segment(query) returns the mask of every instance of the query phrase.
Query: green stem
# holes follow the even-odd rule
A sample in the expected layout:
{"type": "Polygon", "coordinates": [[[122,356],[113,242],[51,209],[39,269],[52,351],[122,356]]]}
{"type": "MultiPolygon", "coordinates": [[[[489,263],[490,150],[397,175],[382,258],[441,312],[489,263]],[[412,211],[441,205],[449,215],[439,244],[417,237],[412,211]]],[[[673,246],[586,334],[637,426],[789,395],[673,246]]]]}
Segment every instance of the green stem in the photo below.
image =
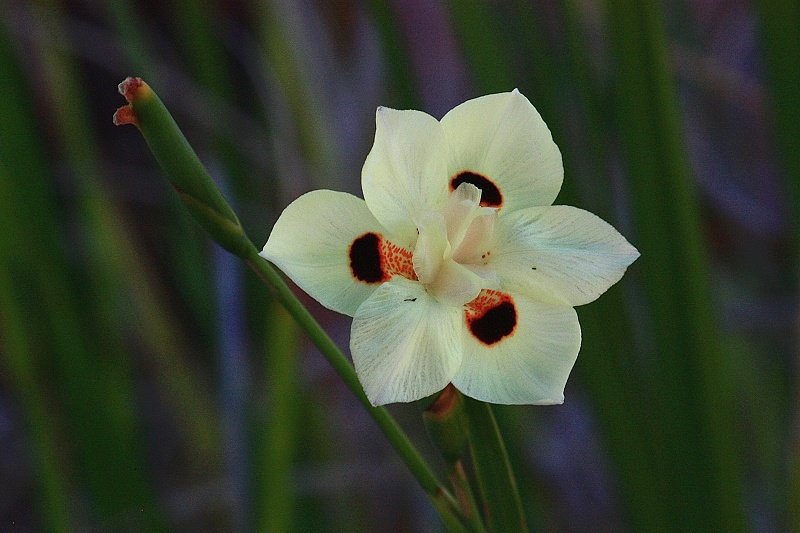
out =
{"type": "Polygon", "coordinates": [[[373,407],[363,390],[354,369],[345,356],[296,296],[275,268],[258,254],[258,250],[245,233],[235,214],[213,182],[202,164],[164,105],[148,85],[138,78],[129,78],[120,85],[120,91],[131,104],[117,111],[114,118],[116,124],[135,124],[140,130],[157,160],[161,164],[179,195],[194,217],[216,242],[241,259],[271,288],[275,296],[319,350],[372,417],[420,484],[450,531],[464,531],[458,504],[452,495],[445,489],[395,420],[384,407],[373,407]]]}
{"type": "Polygon", "coordinates": [[[465,405],[468,418],[469,438],[473,461],[481,496],[486,521],[491,532],[528,532],[527,524],[516,482],[502,437],[491,407],[489,404],[465,397],[465,405]]]}
{"type": "Polygon", "coordinates": [[[467,521],[470,531],[478,533],[486,531],[481,516],[471,485],[467,477],[461,460],[448,463],[448,475],[462,513],[467,521]]]}

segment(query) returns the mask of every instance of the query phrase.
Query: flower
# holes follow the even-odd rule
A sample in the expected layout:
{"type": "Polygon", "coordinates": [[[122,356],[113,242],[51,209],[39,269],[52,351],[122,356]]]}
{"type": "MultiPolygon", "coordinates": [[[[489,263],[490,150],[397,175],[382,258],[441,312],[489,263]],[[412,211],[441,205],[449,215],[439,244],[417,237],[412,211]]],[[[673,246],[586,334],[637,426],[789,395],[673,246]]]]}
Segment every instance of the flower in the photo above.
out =
{"type": "Polygon", "coordinates": [[[562,404],[564,387],[580,348],[581,333],[574,307],[591,302],[617,282],[639,254],[613,227],[587,211],[572,207],[552,205],[561,187],[564,174],[560,152],[534,106],[518,91],[483,96],[458,105],[440,121],[420,111],[378,108],[375,141],[361,172],[364,200],[346,193],[323,190],[308,192],[290,204],[279,217],[261,255],[276,264],[298,285],[326,307],[353,317],[350,346],[355,368],[369,400],[375,405],[416,400],[440,391],[451,382],[466,395],[482,401],[505,404],[562,404]]]}

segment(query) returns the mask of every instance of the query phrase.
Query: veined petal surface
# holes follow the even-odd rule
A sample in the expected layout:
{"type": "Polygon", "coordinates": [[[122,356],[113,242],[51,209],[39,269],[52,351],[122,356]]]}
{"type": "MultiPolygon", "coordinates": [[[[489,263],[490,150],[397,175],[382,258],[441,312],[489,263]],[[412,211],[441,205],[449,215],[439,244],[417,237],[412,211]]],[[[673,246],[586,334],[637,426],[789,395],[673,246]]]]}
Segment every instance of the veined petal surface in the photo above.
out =
{"type": "Polygon", "coordinates": [[[395,110],[381,106],[376,113],[377,128],[373,146],[367,157],[362,170],[362,187],[365,200],[375,216],[398,240],[396,244],[406,247],[412,246],[416,240],[417,228],[413,221],[417,213],[426,210],[434,210],[446,202],[449,191],[447,187],[445,159],[446,153],[444,134],[441,125],[437,120],[423,112],[411,110],[395,110]]]}
{"type": "Polygon", "coordinates": [[[445,115],[441,122],[449,148],[447,175],[454,190],[453,179],[466,172],[463,179],[484,189],[483,205],[500,208],[505,212],[533,206],[551,205],[559,192],[563,179],[562,155],[553,140],[549,130],[532,104],[518,90],[510,92],[483,96],[460,104],[445,115]],[[495,186],[499,195],[499,206],[493,191],[487,203],[487,187],[495,186]]]}
{"type": "Polygon", "coordinates": [[[324,190],[315,190],[301,196],[290,204],[283,212],[276,223],[261,255],[278,266],[300,287],[327,308],[351,316],[379,285],[366,283],[355,278],[351,269],[350,248],[355,239],[368,232],[380,234],[385,231],[369,210],[363,200],[347,193],[324,190]]]}
{"type": "Polygon", "coordinates": [[[355,369],[369,399],[375,406],[395,402],[407,402],[417,400],[443,389],[456,373],[462,358],[462,312],[460,308],[442,305],[427,294],[421,284],[396,275],[391,281],[383,284],[359,307],[353,319],[350,346],[355,369]]]}
{"type": "Polygon", "coordinates": [[[557,404],[563,402],[563,391],[568,377],[577,357],[581,341],[581,334],[576,313],[572,307],[550,305],[535,301],[517,293],[501,294],[503,305],[513,306],[513,312],[509,310],[505,315],[494,319],[494,328],[501,328],[493,338],[491,328],[466,327],[464,334],[464,351],[462,364],[452,382],[460,390],[468,396],[483,401],[501,404],[557,404]]]}
{"type": "Polygon", "coordinates": [[[613,227],[592,213],[570,206],[533,207],[497,218],[494,236],[495,240],[492,252],[492,264],[500,279],[500,286],[541,300],[573,306],[582,305],[593,301],[620,279],[628,267],[639,255],[638,251],[613,227]]]}

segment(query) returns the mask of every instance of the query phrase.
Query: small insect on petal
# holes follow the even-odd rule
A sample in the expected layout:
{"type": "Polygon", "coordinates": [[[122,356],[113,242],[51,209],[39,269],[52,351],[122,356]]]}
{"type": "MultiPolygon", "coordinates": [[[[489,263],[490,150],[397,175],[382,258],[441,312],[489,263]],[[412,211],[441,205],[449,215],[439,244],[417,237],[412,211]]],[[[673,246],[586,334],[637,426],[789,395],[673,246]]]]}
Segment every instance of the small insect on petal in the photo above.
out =
{"type": "Polygon", "coordinates": [[[465,306],[465,315],[469,331],[478,341],[487,346],[491,346],[514,334],[518,322],[517,311],[512,297],[507,294],[492,290],[483,290],[477,298],[465,306]]]}
{"type": "Polygon", "coordinates": [[[488,178],[483,175],[464,170],[451,179],[450,184],[451,191],[455,191],[461,183],[469,183],[477,187],[482,191],[480,205],[487,207],[493,207],[500,208],[503,203],[503,197],[497,185],[488,178]]]}
{"type": "Polygon", "coordinates": [[[354,278],[365,283],[382,283],[388,281],[395,275],[401,275],[409,279],[416,280],[418,276],[413,272],[412,253],[384,239],[380,234],[369,232],[360,236],[353,241],[349,249],[350,269],[354,278]]]}

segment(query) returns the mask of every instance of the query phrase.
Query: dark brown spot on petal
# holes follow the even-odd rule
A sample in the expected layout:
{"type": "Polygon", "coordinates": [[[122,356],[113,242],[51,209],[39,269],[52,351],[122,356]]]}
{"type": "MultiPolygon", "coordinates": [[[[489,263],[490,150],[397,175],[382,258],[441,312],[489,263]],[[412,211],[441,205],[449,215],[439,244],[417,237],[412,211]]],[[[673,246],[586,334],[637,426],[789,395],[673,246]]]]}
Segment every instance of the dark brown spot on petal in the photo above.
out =
{"type": "Polygon", "coordinates": [[[350,269],[354,278],[365,283],[380,283],[388,281],[395,275],[400,275],[412,280],[418,279],[413,269],[413,253],[385,239],[378,233],[368,232],[355,239],[349,249],[350,269]]]}
{"type": "Polygon", "coordinates": [[[384,272],[382,267],[381,248],[381,236],[375,233],[367,233],[354,240],[350,247],[349,254],[351,271],[354,277],[360,281],[367,283],[378,283],[384,281],[384,272]]]}
{"type": "Polygon", "coordinates": [[[503,201],[503,197],[498,187],[491,180],[484,176],[479,174],[467,171],[463,171],[451,179],[450,186],[453,191],[463,183],[469,183],[474,185],[482,191],[480,204],[483,206],[501,208],[503,201]]]}
{"type": "Polygon", "coordinates": [[[483,344],[490,346],[513,334],[517,325],[517,312],[513,300],[510,295],[491,290],[483,290],[478,298],[466,305],[466,319],[469,330],[476,339],[483,344]]]}

